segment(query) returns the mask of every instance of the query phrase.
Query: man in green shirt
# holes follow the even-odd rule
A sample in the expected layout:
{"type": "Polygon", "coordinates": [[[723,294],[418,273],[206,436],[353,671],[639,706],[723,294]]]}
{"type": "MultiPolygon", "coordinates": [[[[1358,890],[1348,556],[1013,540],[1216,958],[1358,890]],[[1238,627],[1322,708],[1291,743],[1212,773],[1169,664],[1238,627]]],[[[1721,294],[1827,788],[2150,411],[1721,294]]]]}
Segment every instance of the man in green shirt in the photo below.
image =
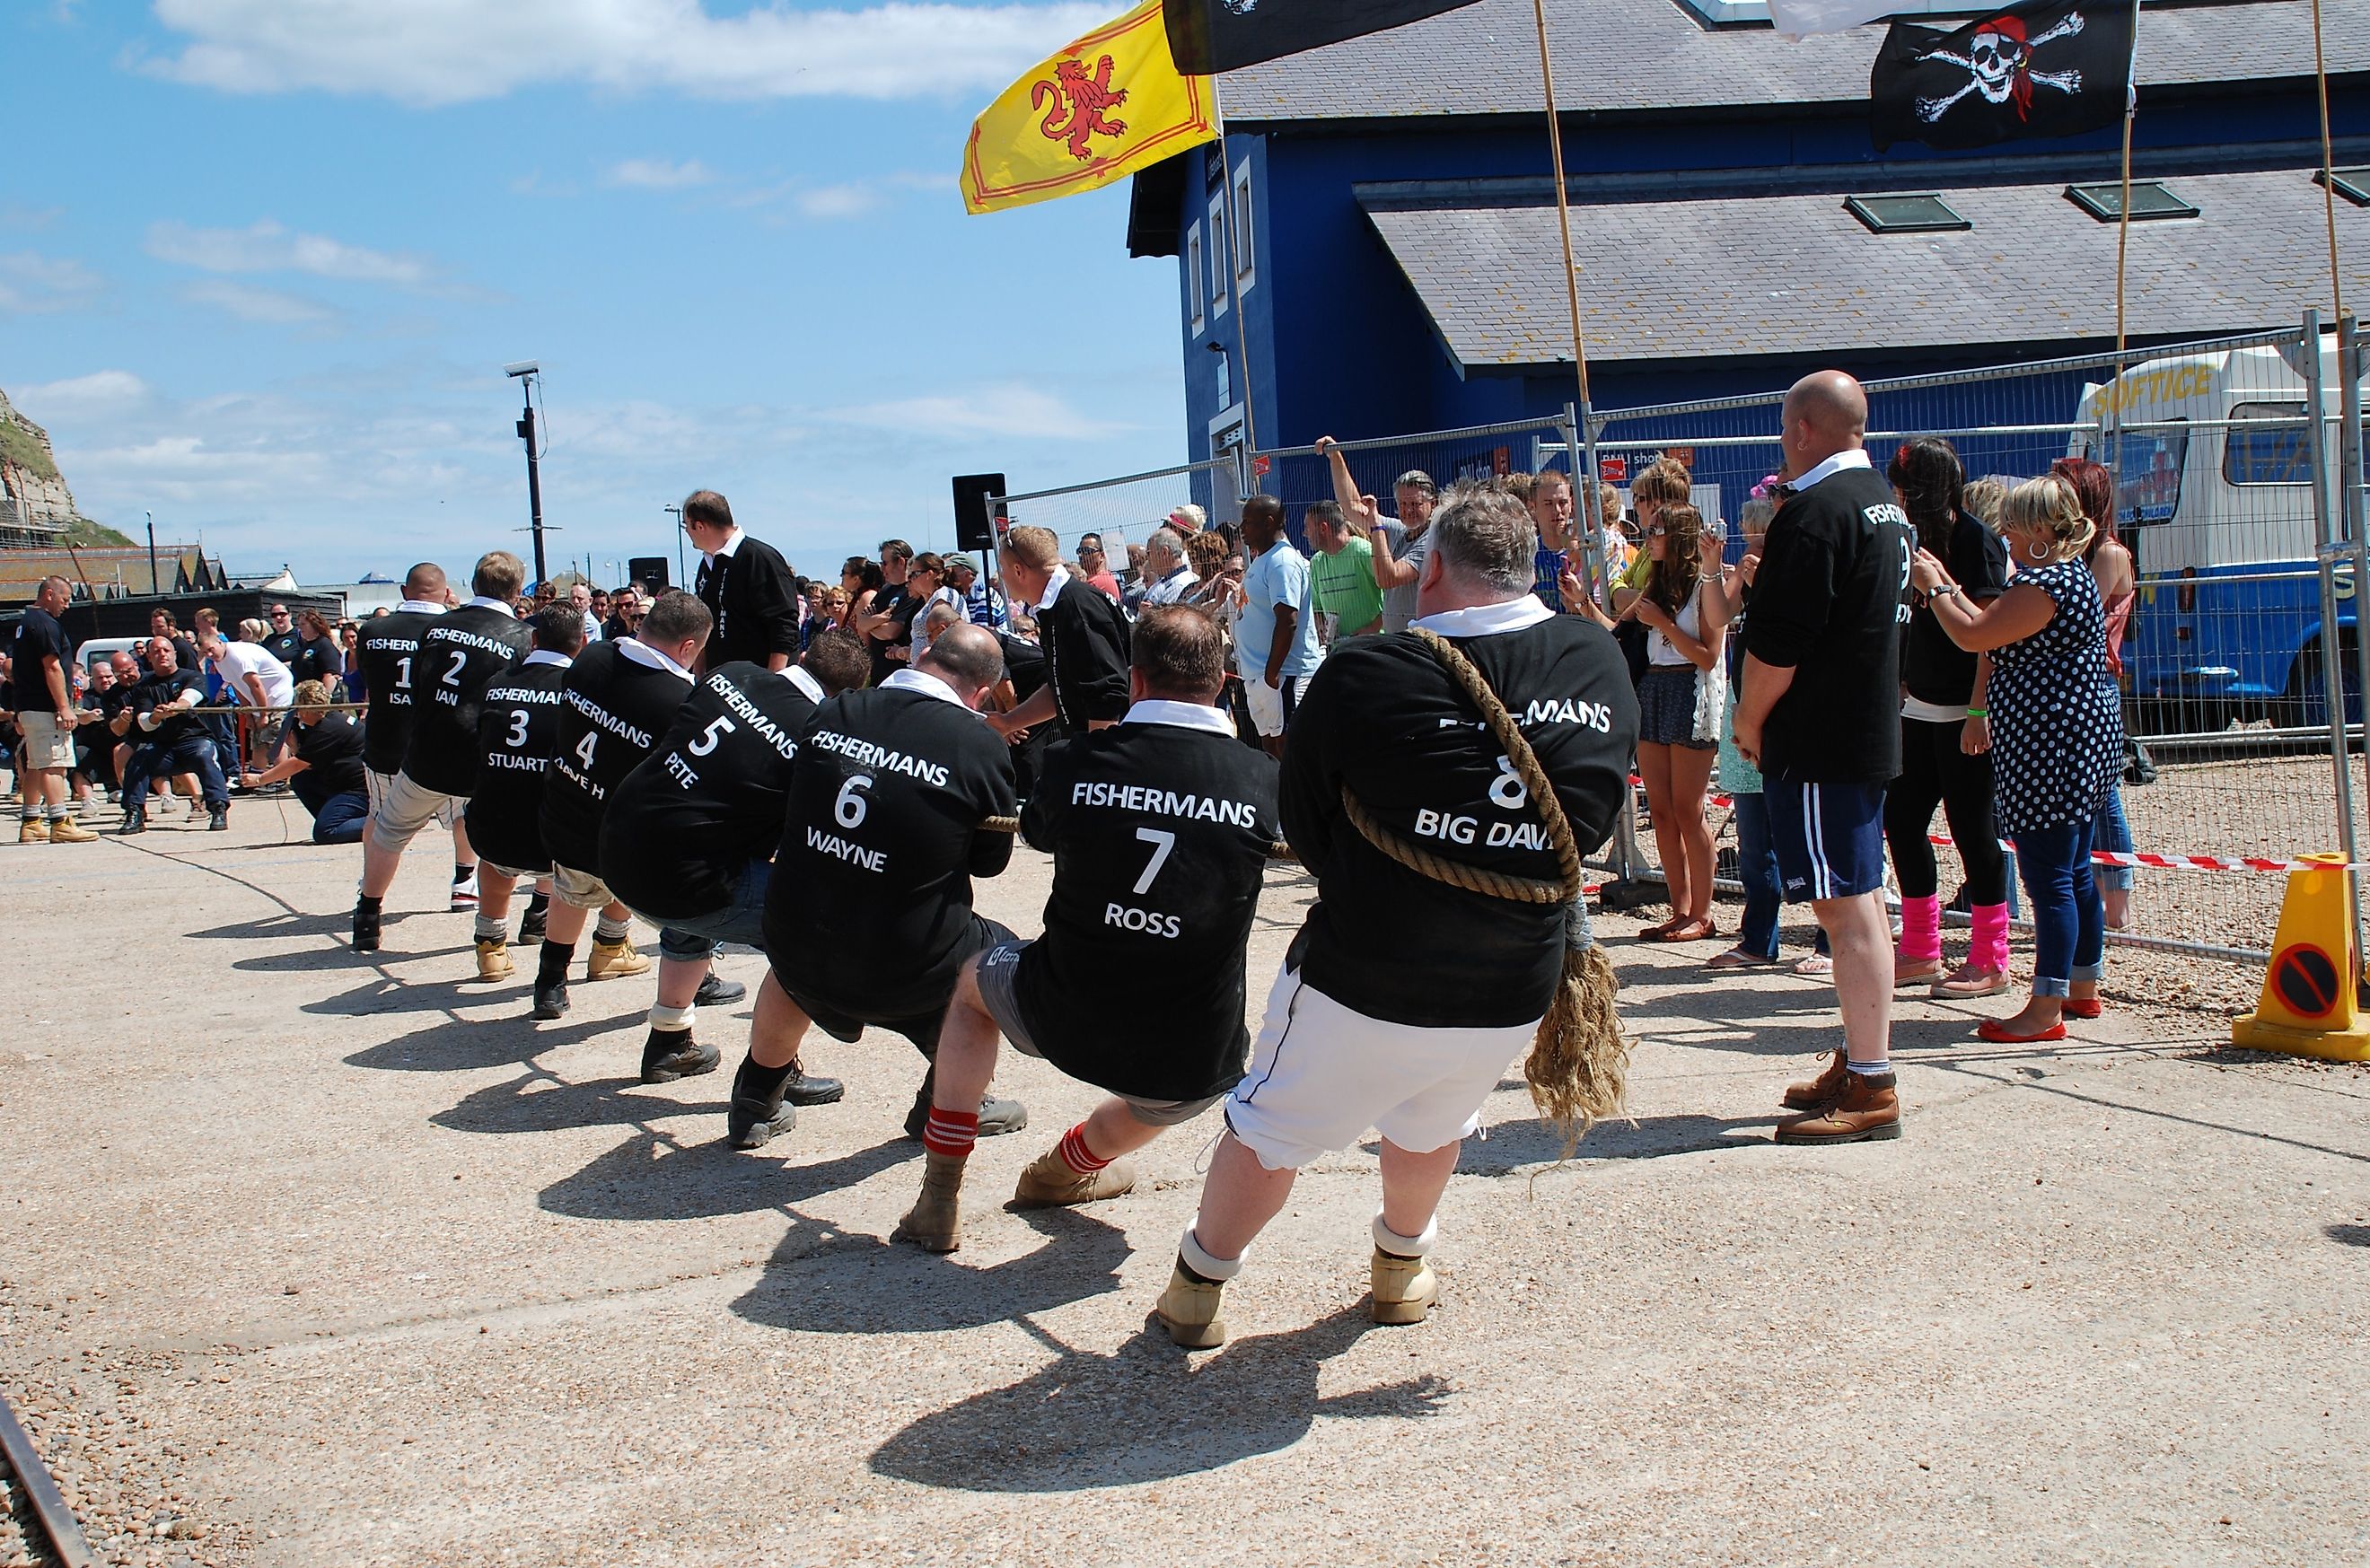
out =
{"type": "Polygon", "coordinates": [[[1305,517],[1314,553],[1310,562],[1313,610],[1332,618],[1334,641],[1381,630],[1384,600],[1371,567],[1371,540],[1345,523],[1340,504],[1330,499],[1310,503],[1305,517]]]}

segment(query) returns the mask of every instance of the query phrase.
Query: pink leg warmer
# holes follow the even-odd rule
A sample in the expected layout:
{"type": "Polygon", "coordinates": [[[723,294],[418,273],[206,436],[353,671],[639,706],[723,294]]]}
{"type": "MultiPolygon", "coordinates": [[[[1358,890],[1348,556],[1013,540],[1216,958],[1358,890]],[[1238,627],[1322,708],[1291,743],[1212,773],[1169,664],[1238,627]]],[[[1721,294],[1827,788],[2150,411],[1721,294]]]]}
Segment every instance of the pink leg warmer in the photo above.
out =
{"type": "Polygon", "coordinates": [[[2009,963],[2008,909],[2006,903],[1987,906],[1973,906],[1971,910],[1973,931],[1969,956],[1970,964],[1991,971],[2007,972],[2009,963]]]}
{"type": "Polygon", "coordinates": [[[1941,956],[1939,899],[1939,895],[1921,898],[1904,898],[1902,902],[1902,927],[1897,956],[1904,961],[1939,961],[1941,956]]]}

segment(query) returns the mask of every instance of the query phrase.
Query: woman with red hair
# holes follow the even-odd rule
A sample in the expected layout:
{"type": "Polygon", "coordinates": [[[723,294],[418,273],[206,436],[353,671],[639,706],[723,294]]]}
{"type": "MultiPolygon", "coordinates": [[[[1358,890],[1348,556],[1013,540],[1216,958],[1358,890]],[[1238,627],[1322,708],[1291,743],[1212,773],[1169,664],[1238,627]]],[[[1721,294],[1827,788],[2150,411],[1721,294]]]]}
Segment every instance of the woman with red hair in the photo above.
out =
{"type": "MultiPolygon", "coordinates": [[[[2111,469],[2088,459],[2064,458],[2053,464],[2052,472],[2071,484],[2094,531],[2085,559],[2097,584],[2105,614],[2106,668],[2110,683],[2116,686],[2120,704],[2121,648],[2135,597],[2135,575],[2133,553],[2118,539],[2115,529],[2116,485],[2111,469]]],[[[2093,849],[2129,853],[2135,844],[2122,802],[2119,782],[2109,789],[2093,823],[2093,849]]],[[[2128,867],[2100,865],[2094,868],[2109,929],[2127,928],[2134,872],[2128,867]]]]}

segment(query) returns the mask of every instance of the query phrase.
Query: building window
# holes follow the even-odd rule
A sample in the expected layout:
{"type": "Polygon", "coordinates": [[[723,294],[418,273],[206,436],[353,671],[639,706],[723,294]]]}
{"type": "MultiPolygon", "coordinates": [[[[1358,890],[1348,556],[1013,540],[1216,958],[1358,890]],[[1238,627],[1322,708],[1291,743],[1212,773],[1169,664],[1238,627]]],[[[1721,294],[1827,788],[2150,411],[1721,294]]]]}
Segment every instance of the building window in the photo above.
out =
{"type": "Polygon", "coordinates": [[[1247,294],[1256,283],[1256,251],[1251,195],[1251,170],[1247,157],[1245,164],[1235,171],[1232,179],[1236,283],[1237,292],[1247,294]]]}
{"type": "Polygon", "coordinates": [[[1972,223],[1949,206],[1937,193],[1851,197],[1845,203],[1846,209],[1871,232],[1883,235],[1971,230],[1972,223]]]}
{"type": "Polygon", "coordinates": [[[1191,330],[1198,336],[1204,328],[1205,321],[1202,289],[1203,258],[1202,229],[1198,223],[1188,228],[1185,247],[1185,278],[1189,304],[1191,330]]]}
{"type": "MultiPolygon", "coordinates": [[[[2370,167],[2357,166],[2333,170],[2334,189],[2338,195],[2358,206],[2370,206],[2370,167]]],[[[2321,171],[2316,170],[2311,177],[2315,184],[2327,183],[2321,171]]]]}
{"type": "Polygon", "coordinates": [[[1214,319],[1226,315],[1231,296],[1228,259],[1229,239],[1226,234],[1225,197],[1224,191],[1211,200],[1208,212],[1211,238],[1208,281],[1211,315],[1214,319]]]}
{"type": "MultiPolygon", "coordinates": [[[[2171,192],[2169,188],[2158,181],[2134,181],[2131,186],[2131,218],[2134,223],[2161,219],[2199,217],[2199,209],[2171,192]]],[[[2121,182],[2067,186],[2064,195],[2101,223],[2115,223],[2121,217],[2123,196],[2121,182]]]]}

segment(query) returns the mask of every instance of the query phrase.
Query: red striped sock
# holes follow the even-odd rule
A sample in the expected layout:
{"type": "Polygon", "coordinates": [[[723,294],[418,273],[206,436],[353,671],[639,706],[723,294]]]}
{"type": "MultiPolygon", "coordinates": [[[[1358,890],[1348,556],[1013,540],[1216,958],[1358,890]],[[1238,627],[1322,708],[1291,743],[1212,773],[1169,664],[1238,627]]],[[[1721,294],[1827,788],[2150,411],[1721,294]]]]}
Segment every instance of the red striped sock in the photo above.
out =
{"type": "Polygon", "coordinates": [[[1086,1124],[1082,1122],[1064,1134],[1058,1147],[1059,1155],[1069,1169],[1081,1175],[1090,1175],[1103,1169],[1112,1162],[1109,1159],[1099,1158],[1093,1154],[1084,1138],[1086,1124]]]}
{"type": "Polygon", "coordinates": [[[933,1105],[923,1134],[924,1148],[932,1153],[953,1158],[967,1158],[974,1147],[978,1134],[979,1117],[976,1112],[953,1111],[933,1105]]]}

